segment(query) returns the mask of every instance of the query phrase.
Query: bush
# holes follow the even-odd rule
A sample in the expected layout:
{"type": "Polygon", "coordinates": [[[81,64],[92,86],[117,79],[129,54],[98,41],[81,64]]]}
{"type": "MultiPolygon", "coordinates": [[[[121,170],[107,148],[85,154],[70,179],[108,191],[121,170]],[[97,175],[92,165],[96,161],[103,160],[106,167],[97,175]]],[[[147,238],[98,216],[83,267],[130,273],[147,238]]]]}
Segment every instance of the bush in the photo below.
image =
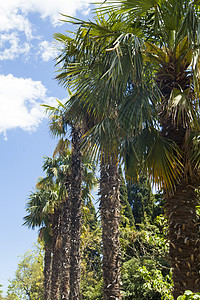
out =
{"type": "Polygon", "coordinates": [[[178,297],[177,300],[200,300],[200,293],[193,293],[192,291],[186,290],[188,291],[185,291],[184,295],[178,297]]]}
{"type": "Polygon", "coordinates": [[[171,294],[171,280],[169,275],[163,276],[162,272],[156,268],[155,262],[149,260],[143,259],[143,261],[139,260],[133,258],[123,264],[122,273],[123,288],[124,292],[123,293],[124,299],[147,300],[158,300],[162,299],[165,300],[172,300],[173,298],[171,294]]]}

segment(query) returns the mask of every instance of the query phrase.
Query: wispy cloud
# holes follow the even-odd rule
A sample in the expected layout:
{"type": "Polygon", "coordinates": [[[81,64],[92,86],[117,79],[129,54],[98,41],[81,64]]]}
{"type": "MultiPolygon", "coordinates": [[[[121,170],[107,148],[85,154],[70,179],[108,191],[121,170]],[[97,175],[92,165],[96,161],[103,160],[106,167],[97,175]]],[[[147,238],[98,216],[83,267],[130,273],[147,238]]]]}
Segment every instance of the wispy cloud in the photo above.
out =
{"type": "Polygon", "coordinates": [[[44,112],[44,108],[41,107],[41,104],[56,104],[56,99],[52,97],[47,97],[47,91],[43,84],[39,81],[34,81],[28,77],[27,79],[21,78],[17,78],[10,74],[8,76],[0,75],[0,108],[1,106],[0,115],[0,133],[6,134],[7,130],[15,128],[20,128],[25,131],[35,131],[43,119],[47,117],[44,112]]]}
{"type": "Polygon", "coordinates": [[[39,53],[41,56],[43,60],[43,61],[47,62],[51,59],[55,58],[58,54],[58,52],[54,49],[53,44],[53,43],[46,41],[41,41],[43,42],[39,43],[39,53]]]}

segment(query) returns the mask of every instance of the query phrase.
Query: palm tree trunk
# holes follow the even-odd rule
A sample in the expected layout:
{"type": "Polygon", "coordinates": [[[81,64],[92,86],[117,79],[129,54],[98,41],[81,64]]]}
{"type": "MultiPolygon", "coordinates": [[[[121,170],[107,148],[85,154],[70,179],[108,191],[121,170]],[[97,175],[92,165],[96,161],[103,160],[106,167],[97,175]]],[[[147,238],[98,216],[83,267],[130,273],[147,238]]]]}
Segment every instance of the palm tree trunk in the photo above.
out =
{"type": "Polygon", "coordinates": [[[176,193],[172,196],[166,199],[166,211],[168,219],[169,227],[170,253],[171,266],[173,271],[174,290],[173,295],[175,299],[186,290],[191,290],[194,292],[200,292],[200,286],[199,263],[200,246],[199,227],[197,223],[196,207],[198,204],[197,196],[193,187],[185,184],[182,184],[177,187],[176,193]]]}
{"type": "MultiPolygon", "coordinates": [[[[182,180],[181,184],[177,184],[174,194],[166,198],[166,212],[168,220],[169,230],[169,236],[170,248],[169,253],[172,270],[172,276],[174,287],[173,295],[175,299],[186,290],[190,290],[194,292],[199,292],[200,290],[199,258],[200,250],[199,229],[197,223],[196,207],[198,203],[197,195],[195,191],[195,187],[198,187],[198,183],[195,183],[195,170],[193,169],[191,174],[186,169],[185,174],[189,174],[187,179],[190,185],[182,180]]],[[[162,128],[162,135],[167,138],[174,141],[184,154],[183,163],[187,168],[187,151],[185,150],[186,132],[186,126],[179,124],[175,127],[171,116],[163,117],[162,128]]]]}
{"type": "Polygon", "coordinates": [[[45,245],[44,252],[45,252],[44,255],[44,300],[49,300],[51,284],[51,248],[46,246],[45,245]]]}
{"type": "Polygon", "coordinates": [[[104,296],[104,300],[117,299],[121,299],[120,290],[120,253],[119,232],[120,210],[119,185],[119,178],[117,164],[116,160],[110,157],[106,160],[103,156],[101,164],[100,191],[100,205],[102,228],[102,238],[103,264],[104,296]]]}
{"type": "Polygon", "coordinates": [[[52,265],[51,284],[50,300],[59,300],[59,282],[60,262],[60,249],[59,244],[60,224],[60,211],[56,209],[53,215],[52,229],[53,233],[53,250],[52,265]]]}
{"type": "Polygon", "coordinates": [[[70,194],[72,208],[71,211],[71,242],[70,257],[71,261],[70,268],[70,300],[79,299],[80,289],[81,264],[80,255],[80,246],[81,224],[81,211],[82,205],[81,192],[82,174],[82,170],[81,161],[82,157],[80,147],[81,133],[81,129],[73,127],[72,130],[72,153],[71,176],[71,196],[70,194]]]}
{"type": "MultiPolygon", "coordinates": [[[[71,207],[70,202],[70,198],[67,198],[63,204],[62,209],[62,237],[61,258],[61,265],[62,263],[61,270],[61,285],[60,289],[61,299],[63,300],[67,300],[69,299],[70,285],[70,230],[71,216],[70,211],[71,207]]],[[[66,184],[69,195],[69,182],[67,180],[66,184]]]]}

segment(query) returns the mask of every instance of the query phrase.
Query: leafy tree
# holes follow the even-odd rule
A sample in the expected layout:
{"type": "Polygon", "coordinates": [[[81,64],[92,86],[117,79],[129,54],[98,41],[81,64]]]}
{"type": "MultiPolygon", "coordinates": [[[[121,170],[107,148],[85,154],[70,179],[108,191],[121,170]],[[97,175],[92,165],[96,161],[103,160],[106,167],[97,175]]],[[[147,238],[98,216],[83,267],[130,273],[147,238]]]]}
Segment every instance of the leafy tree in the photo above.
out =
{"type": "Polygon", "coordinates": [[[83,299],[102,299],[102,273],[101,266],[102,268],[101,253],[101,230],[99,222],[96,217],[95,209],[92,203],[89,203],[85,206],[86,210],[83,215],[83,224],[81,238],[81,253],[82,261],[81,284],[81,294],[83,299]]]}
{"type": "Polygon", "coordinates": [[[122,279],[123,280],[124,296],[125,299],[146,300],[152,299],[157,300],[163,299],[164,300],[170,299],[172,300],[173,298],[171,294],[171,283],[169,277],[164,277],[161,271],[157,269],[153,261],[147,261],[149,260],[144,261],[142,266],[136,259],[131,259],[123,264],[122,279]],[[146,265],[145,267],[144,262],[146,265]]]}
{"type": "Polygon", "coordinates": [[[145,174],[141,174],[138,180],[138,181],[127,182],[128,197],[128,201],[132,209],[132,211],[136,224],[139,224],[144,222],[146,217],[151,222],[154,214],[154,210],[155,198],[152,192],[151,186],[149,181],[146,175],[145,174]]]}
{"type": "Polygon", "coordinates": [[[186,291],[185,292],[183,296],[180,296],[176,299],[179,300],[189,300],[196,299],[196,300],[200,299],[200,293],[192,293],[192,292],[188,290],[186,291]]]}
{"type": "Polygon", "coordinates": [[[132,211],[132,209],[128,200],[128,196],[127,187],[122,173],[122,169],[121,167],[119,168],[120,184],[119,190],[120,194],[121,212],[121,219],[122,217],[121,224],[124,226],[126,226],[126,224],[130,224],[128,225],[133,226],[135,225],[135,220],[132,211]]]}
{"type": "Polygon", "coordinates": [[[121,238],[120,238],[122,249],[122,259],[123,263],[122,268],[122,272],[123,294],[125,299],[152,299],[156,300],[163,299],[173,299],[172,294],[171,296],[172,286],[170,272],[170,267],[168,261],[168,244],[166,241],[166,230],[164,227],[166,222],[162,216],[158,216],[154,225],[147,223],[140,224],[140,228],[136,230],[133,230],[128,226],[121,228],[121,238]]]}
{"type": "Polygon", "coordinates": [[[43,258],[41,246],[37,245],[34,250],[26,252],[22,257],[18,264],[18,267],[15,273],[14,277],[10,282],[8,288],[7,295],[8,299],[20,300],[25,299],[39,300],[43,300],[43,258]]]}
{"type": "MultiPolygon", "coordinates": [[[[3,291],[1,289],[0,292],[0,300],[3,300],[3,296],[2,295],[3,291]]],[[[2,287],[1,283],[0,285],[0,289],[2,287]]]]}
{"type": "MultiPolygon", "coordinates": [[[[124,299],[151,299],[158,300],[173,299],[171,293],[172,287],[170,267],[168,261],[168,253],[169,245],[167,241],[167,220],[161,215],[156,218],[153,225],[149,223],[140,224],[140,226],[137,230],[127,225],[120,228],[120,240],[122,252],[122,269],[121,273],[122,287],[122,294],[124,299]]],[[[82,243],[85,253],[82,262],[82,269],[81,292],[83,299],[103,299],[102,290],[102,283],[101,272],[95,273],[93,263],[95,260],[91,258],[94,252],[100,245],[100,232],[96,231],[92,232],[85,229],[82,235],[82,243]]]]}

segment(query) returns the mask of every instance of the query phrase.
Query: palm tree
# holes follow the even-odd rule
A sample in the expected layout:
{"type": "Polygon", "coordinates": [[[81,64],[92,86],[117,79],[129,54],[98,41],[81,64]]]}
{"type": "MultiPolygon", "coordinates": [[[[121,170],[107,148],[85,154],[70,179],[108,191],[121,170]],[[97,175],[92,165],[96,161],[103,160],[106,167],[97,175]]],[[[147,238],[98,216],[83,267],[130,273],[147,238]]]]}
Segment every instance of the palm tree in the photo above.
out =
{"type": "Polygon", "coordinates": [[[69,172],[71,160],[71,152],[67,141],[61,139],[58,143],[56,148],[54,154],[54,158],[46,158],[43,167],[44,171],[46,171],[47,176],[40,181],[39,185],[43,187],[52,188],[52,184],[56,183],[59,187],[59,191],[58,196],[59,202],[54,213],[54,217],[52,223],[52,228],[54,239],[53,238],[54,249],[52,267],[54,271],[52,280],[55,282],[51,291],[51,299],[57,299],[61,295],[63,299],[68,299],[69,295],[70,285],[69,278],[70,280],[70,208],[71,210],[68,192],[70,184],[66,185],[67,178],[69,177],[69,172]],[[57,155],[59,157],[55,157],[57,155]]]}
{"type": "Polygon", "coordinates": [[[53,207],[57,198],[54,194],[49,191],[40,188],[35,190],[35,191],[30,193],[28,201],[26,205],[26,210],[28,214],[24,217],[24,221],[25,221],[23,225],[25,225],[29,228],[35,229],[36,227],[40,227],[39,233],[39,237],[44,243],[44,300],[50,300],[51,285],[52,267],[52,260],[51,255],[53,246],[52,243],[52,235],[51,231],[53,212],[53,207]]]}
{"type": "Polygon", "coordinates": [[[199,239],[196,213],[197,197],[195,191],[199,184],[199,100],[199,77],[198,73],[199,57],[199,6],[198,1],[170,0],[136,1],[120,0],[106,1],[112,5],[101,7],[101,13],[107,14],[107,21],[101,17],[104,23],[73,20],[79,26],[74,39],[59,35],[56,36],[65,46],[63,59],[64,63],[58,76],[60,82],[73,87],[76,93],[76,97],[81,103],[82,107],[95,114],[100,111],[104,111],[99,123],[91,132],[96,140],[99,127],[104,124],[104,133],[109,134],[109,128],[106,122],[114,114],[120,129],[126,128],[126,131],[117,132],[120,139],[128,175],[133,176],[138,168],[138,162],[142,160],[151,180],[164,188],[166,201],[166,213],[168,218],[170,247],[170,259],[173,272],[174,294],[175,298],[189,288],[195,292],[200,290],[199,269],[199,239]],[[74,61],[68,59],[69,49],[73,52],[74,61]]]}
{"type": "MultiPolygon", "coordinates": [[[[31,193],[27,205],[27,212],[29,213],[25,218],[25,225],[32,228],[44,225],[40,230],[40,235],[45,241],[44,273],[44,295],[45,299],[59,299],[60,294],[62,294],[69,292],[69,283],[67,280],[63,286],[63,278],[69,278],[69,270],[65,268],[67,257],[65,257],[65,263],[63,263],[63,253],[61,245],[63,246],[63,242],[66,238],[63,229],[63,210],[65,206],[66,198],[66,190],[64,186],[64,179],[69,171],[68,172],[70,157],[71,153],[69,149],[66,149],[66,142],[65,147],[62,151],[65,157],[51,158],[46,157],[44,162],[43,169],[46,173],[46,177],[38,179],[35,192],[31,193]],[[49,245],[49,237],[51,243],[49,245]]],[[[56,152],[61,151],[61,140],[55,151],[56,152]]]]}
{"type": "MultiPolygon", "coordinates": [[[[151,178],[157,183],[162,185],[165,189],[166,209],[166,214],[168,218],[170,247],[170,260],[173,272],[174,290],[173,294],[175,298],[186,289],[190,289],[196,292],[200,290],[199,268],[199,238],[196,211],[198,201],[195,190],[199,185],[199,165],[195,142],[194,136],[199,135],[199,83],[198,70],[199,56],[198,52],[199,44],[198,28],[199,24],[199,13],[197,1],[154,1],[150,2],[122,1],[114,7],[120,15],[125,18],[126,22],[140,31],[139,35],[131,38],[139,40],[140,50],[139,67],[132,58],[132,74],[138,66],[139,79],[131,84],[131,99],[125,99],[122,105],[122,119],[129,108],[130,109],[129,117],[134,112],[130,107],[135,100],[135,91],[151,84],[153,92],[157,90],[160,96],[155,103],[155,120],[153,126],[144,126],[133,140],[138,147],[142,145],[139,153],[145,160],[147,170],[151,178]]],[[[116,48],[118,52],[122,46],[122,60],[126,58],[125,49],[129,49],[132,57],[134,58],[135,46],[133,42],[130,47],[125,41],[124,34],[120,39],[116,48]]],[[[110,68],[110,73],[115,72],[118,63],[110,68]]],[[[130,129],[133,129],[134,115],[130,120],[130,129]]]]}
{"type": "MultiPolygon", "coordinates": [[[[80,250],[81,221],[82,197],[81,199],[82,189],[81,187],[82,183],[82,156],[80,147],[81,129],[79,123],[74,123],[71,119],[67,119],[62,110],[65,107],[62,103],[58,102],[58,108],[45,105],[46,109],[50,116],[50,127],[52,134],[60,136],[65,136],[67,132],[67,127],[71,126],[71,156],[70,171],[65,178],[65,184],[64,184],[68,194],[68,198],[64,205],[65,211],[63,211],[63,230],[67,236],[68,228],[70,231],[70,235],[68,235],[71,241],[63,240],[66,244],[62,246],[64,250],[63,255],[65,256],[63,265],[70,274],[64,279],[69,282],[70,289],[63,294],[64,299],[79,299],[80,290],[79,292],[81,271],[80,250]]],[[[63,283],[63,289],[66,285],[66,282],[63,283]]]]}

